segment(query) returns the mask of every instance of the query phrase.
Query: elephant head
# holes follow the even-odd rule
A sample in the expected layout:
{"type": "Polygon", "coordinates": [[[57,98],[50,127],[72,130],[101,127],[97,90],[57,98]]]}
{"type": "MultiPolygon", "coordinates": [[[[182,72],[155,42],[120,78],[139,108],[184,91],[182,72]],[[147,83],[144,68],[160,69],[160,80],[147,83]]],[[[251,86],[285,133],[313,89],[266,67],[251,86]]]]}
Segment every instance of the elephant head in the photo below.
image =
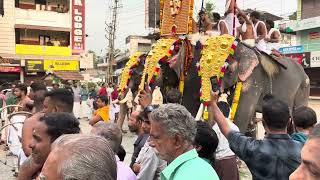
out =
{"type": "MultiPolygon", "coordinates": [[[[236,124],[242,132],[245,132],[256,111],[257,112],[261,112],[261,106],[263,97],[267,94],[272,93],[276,95],[278,93],[282,96],[287,93],[278,92],[281,88],[281,81],[288,80],[295,82],[282,74],[288,73],[285,70],[288,64],[292,64],[291,60],[285,59],[277,60],[263,52],[261,52],[242,43],[239,43],[231,60],[225,72],[222,84],[223,89],[227,89],[235,85],[239,81],[243,82],[239,101],[234,120],[236,124]]],[[[289,97],[283,97],[284,102],[285,100],[291,106],[295,92],[289,97]]],[[[294,86],[291,91],[298,89],[298,83],[290,83],[294,86]]]]}

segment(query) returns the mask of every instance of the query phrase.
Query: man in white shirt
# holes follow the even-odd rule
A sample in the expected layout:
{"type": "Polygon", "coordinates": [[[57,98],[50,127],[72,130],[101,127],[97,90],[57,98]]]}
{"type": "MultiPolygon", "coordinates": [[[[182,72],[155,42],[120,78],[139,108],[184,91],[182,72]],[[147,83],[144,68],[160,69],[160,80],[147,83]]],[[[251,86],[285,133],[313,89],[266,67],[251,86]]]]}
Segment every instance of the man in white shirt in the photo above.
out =
{"type": "Polygon", "coordinates": [[[275,28],[274,27],[274,22],[271,20],[267,20],[266,23],[266,27],[268,31],[267,36],[265,39],[265,40],[267,43],[267,50],[271,52],[271,51],[275,50],[279,50],[279,49],[281,46],[280,41],[281,35],[279,30],[275,28]]]}
{"type": "MultiPolygon", "coordinates": [[[[236,157],[232,150],[230,149],[228,141],[224,135],[223,135],[218,126],[219,125],[215,123],[213,127],[213,129],[216,133],[218,137],[219,141],[219,143],[216,152],[216,159],[214,163],[214,168],[219,176],[220,180],[239,180],[239,173],[236,160],[236,157]]],[[[225,117],[229,117],[230,111],[230,107],[228,103],[221,101],[217,103],[217,105],[223,113],[225,117]]],[[[239,131],[239,128],[233,123],[229,120],[229,125],[233,131],[239,131]]]]}

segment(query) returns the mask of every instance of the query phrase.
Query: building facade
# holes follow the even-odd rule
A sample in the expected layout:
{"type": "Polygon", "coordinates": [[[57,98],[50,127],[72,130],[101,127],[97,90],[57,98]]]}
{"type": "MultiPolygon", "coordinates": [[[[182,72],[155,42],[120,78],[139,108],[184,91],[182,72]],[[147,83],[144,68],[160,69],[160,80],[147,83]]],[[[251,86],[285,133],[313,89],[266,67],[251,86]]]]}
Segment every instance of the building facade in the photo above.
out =
{"type": "Polygon", "coordinates": [[[320,4],[318,0],[298,0],[297,20],[290,22],[286,24],[286,28],[295,33],[296,35],[297,46],[289,48],[290,49],[286,52],[291,54],[289,55],[300,60],[302,65],[304,68],[310,79],[311,89],[310,96],[320,96],[320,14],[319,7],[320,9],[320,4]]]}
{"type": "Polygon", "coordinates": [[[85,0],[3,0],[3,16],[0,16],[0,83],[8,81],[15,81],[28,82],[41,79],[47,74],[51,72],[62,71],[70,71],[70,73],[79,73],[80,67],[80,56],[85,50],[85,0]]]}

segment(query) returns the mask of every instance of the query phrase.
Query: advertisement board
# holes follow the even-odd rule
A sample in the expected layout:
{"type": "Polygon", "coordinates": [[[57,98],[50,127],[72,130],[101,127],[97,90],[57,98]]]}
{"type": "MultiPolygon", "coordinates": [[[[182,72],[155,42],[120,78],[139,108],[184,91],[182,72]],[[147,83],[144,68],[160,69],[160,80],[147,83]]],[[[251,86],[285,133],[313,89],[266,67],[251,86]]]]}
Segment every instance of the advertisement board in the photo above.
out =
{"type": "Polygon", "coordinates": [[[72,25],[71,39],[72,47],[72,54],[77,55],[78,55],[84,51],[85,49],[85,4],[85,0],[72,0],[72,21],[71,19],[72,25]]]}

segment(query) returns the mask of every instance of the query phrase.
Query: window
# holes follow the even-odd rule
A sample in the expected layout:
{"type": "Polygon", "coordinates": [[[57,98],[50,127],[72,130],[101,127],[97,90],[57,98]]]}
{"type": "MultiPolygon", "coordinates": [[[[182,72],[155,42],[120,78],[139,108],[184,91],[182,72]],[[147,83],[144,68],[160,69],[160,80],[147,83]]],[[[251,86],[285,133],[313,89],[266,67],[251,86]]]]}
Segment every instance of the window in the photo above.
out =
{"type": "Polygon", "coordinates": [[[43,46],[47,45],[50,45],[50,36],[40,35],[39,38],[40,45],[45,45],[43,46]]]}

